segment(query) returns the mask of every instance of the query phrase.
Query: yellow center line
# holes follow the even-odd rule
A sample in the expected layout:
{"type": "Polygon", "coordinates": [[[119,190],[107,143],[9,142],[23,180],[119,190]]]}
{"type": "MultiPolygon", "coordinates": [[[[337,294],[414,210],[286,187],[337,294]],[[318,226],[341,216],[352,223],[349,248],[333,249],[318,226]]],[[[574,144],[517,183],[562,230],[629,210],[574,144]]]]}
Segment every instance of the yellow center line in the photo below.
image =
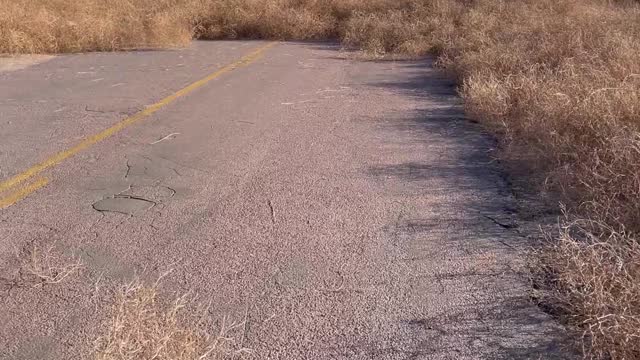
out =
{"type": "MultiPolygon", "coordinates": [[[[89,136],[76,145],[70,148],[60,152],[20,173],[7,180],[0,183],[0,193],[4,192],[20,184],[28,179],[37,175],[47,169],[59,164],[68,158],[93,145],[146,118],[178,99],[191,93],[224,74],[241,67],[249,65],[261,57],[265,51],[276,44],[276,42],[272,42],[262,46],[234,62],[195,82],[167,97],[153,104],[148,106],[143,110],[121,121],[99,133],[89,136]]],[[[14,203],[39,188],[46,185],[45,183],[36,188],[31,185],[4,198],[0,198],[0,204],[7,202],[9,198],[15,197],[15,193],[20,193],[27,192],[21,197],[17,199],[14,203]]]]}
{"type": "Polygon", "coordinates": [[[35,182],[24,187],[20,188],[14,192],[9,194],[3,198],[0,198],[0,209],[8,207],[12,205],[21,200],[30,194],[47,185],[49,181],[45,178],[38,178],[35,182]]]}

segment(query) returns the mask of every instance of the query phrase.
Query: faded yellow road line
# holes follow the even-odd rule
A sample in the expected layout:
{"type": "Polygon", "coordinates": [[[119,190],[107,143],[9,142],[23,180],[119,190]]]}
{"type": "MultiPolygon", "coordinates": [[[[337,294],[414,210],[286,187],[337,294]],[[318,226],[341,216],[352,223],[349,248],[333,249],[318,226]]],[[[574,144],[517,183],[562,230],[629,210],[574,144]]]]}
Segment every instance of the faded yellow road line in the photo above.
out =
{"type": "MultiPolygon", "coordinates": [[[[241,67],[249,65],[261,57],[265,51],[276,44],[276,42],[272,42],[263,46],[244,56],[236,62],[232,63],[197,81],[137,113],[96,134],[89,136],[76,145],[66,150],[60,152],[3,182],[0,182],[0,193],[1,193],[13,188],[28,179],[37,175],[47,169],[59,164],[68,158],[93,145],[146,118],[178,99],[191,93],[224,74],[241,67]]],[[[5,198],[0,198],[0,204],[7,202],[13,195],[9,195],[5,198]]],[[[18,200],[22,199],[31,192],[37,190],[37,188],[28,192],[18,200]]],[[[31,189],[31,187],[26,187],[21,191],[31,189]]]]}
{"type": "Polygon", "coordinates": [[[0,209],[8,207],[12,205],[21,200],[30,194],[47,185],[49,181],[45,178],[39,178],[33,183],[19,189],[15,191],[0,199],[0,209]]]}

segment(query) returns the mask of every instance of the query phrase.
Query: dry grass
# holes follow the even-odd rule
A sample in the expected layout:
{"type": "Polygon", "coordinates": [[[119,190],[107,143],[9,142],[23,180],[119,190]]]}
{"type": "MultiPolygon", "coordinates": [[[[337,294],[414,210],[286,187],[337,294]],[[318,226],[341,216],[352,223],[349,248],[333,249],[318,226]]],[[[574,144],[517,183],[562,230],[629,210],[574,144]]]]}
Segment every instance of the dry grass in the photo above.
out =
{"type": "Polygon", "coordinates": [[[243,324],[227,325],[223,322],[218,333],[213,336],[206,331],[206,309],[202,309],[189,301],[189,295],[181,296],[168,303],[159,296],[158,283],[149,286],[143,284],[140,280],[136,280],[121,288],[116,295],[111,319],[105,326],[104,335],[96,340],[95,358],[101,360],[128,360],[132,359],[151,360],[194,360],[238,358],[249,350],[241,348],[228,334],[235,329],[243,326],[243,324]]]}
{"type": "Polygon", "coordinates": [[[132,47],[174,46],[186,43],[191,37],[210,38],[340,39],[346,47],[357,48],[378,55],[391,53],[412,55],[437,54],[439,64],[459,79],[469,115],[486,124],[502,141],[502,158],[525,168],[533,184],[547,189],[566,205],[571,225],[562,226],[559,234],[540,255],[538,264],[548,287],[544,300],[559,306],[572,324],[586,330],[586,352],[594,357],[622,359],[640,358],[638,347],[639,282],[637,235],[640,231],[640,9],[637,2],[618,0],[149,0],[0,0],[0,53],[114,50],[132,47]]]}
{"type": "Polygon", "coordinates": [[[185,1],[175,0],[0,0],[0,53],[50,53],[92,51],[108,51],[132,48],[176,46],[186,44],[191,40],[192,34],[189,23],[191,18],[189,8],[183,6],[185,1]]]}
{"type": "Polygon", "coordinates": [[[38,285],[51,284],[59,284],[73,274],[77,273],[83,266],[80,258],[75,256],[67,257],[57,254],[53,245],[43,250],[36,245],[32,245],[23,251],[23,257],[24,255],[22,270],[35,280],[34,283],[38,285]]]}
{"type": "MultiPolygon", "coordinates": [[[[205,39],[237,38],[306,39],[347,38],[349,23],[353,17],[385,15],[391,10],[401,16],[416,0],[267,0],[139,0],[0,0],[0,53],[51,53],[93,51],[109,51],[136,48],[150,48],[180,46],[186,44],[194,37],[205,39]]],[[[397,30],[402,28],[402,23],[394,23],[397,30]]],[[[386,20],[385,24],[394,24],[386,20]]]]}
{"type": "Polygon", "coordinates": [[[553,292],[547,291],[547,296],[555,310],[569,315],[569,321],[583,330],[584,350],[585,355],[594,358],[633,359],[640,358],[640,285],[638,281],[640,250],[640,243],[634,237],[600,223],[582,220],[567,222],[561,226],[559,234],[549,240],[550,248],[540,252],[535,258],[539,269],[545,274],[553,292]]]}
{"type": "Polygon", "coordinates": [[[640,76],[640,9],[635,5],[623,5],[597,1],[523,1],[480,1],[459,16],[459,23],[448,44],[441,44],[439,62],[457,75],[462,81],[461,91],[468,113],[495,131],[503,142],[502,158],[526,168],[533,183],[545,188],[566,204],[570,220],[538,255],[538,275],[546,289],[541,300],[555,307],[569,323],[584,331],[585,355],[595,358],[640,359],[639,323],[640,315],[640,271],[637,235],[640,229],[640,76]]]}
{"type": "Polygon", "coordinates": [[[34,287],[38,287],[49,285],[58,284],[68,279],[79,272],[83,266],[80,258],[74,255],[63,255],[56,249],[55,244],[47,247],[40,246],[34,242],[28,244],[16,253],[16,262],[17,264],[15,272],[6,275],[0,276],[0,284],[9,292],[15,288],[34,287]]]}

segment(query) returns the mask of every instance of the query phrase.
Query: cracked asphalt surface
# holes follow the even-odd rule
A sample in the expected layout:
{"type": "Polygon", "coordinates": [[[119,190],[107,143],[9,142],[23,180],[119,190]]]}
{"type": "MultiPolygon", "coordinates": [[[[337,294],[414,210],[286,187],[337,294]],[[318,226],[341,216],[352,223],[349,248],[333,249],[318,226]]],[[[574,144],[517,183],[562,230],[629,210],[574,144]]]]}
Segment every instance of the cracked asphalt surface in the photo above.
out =
{"type": "MultiPolygon", "coordinates": [[[[527,243],[518,232],[514,198],[497,164],[488,156],[493,143],[480,127],[466,120],[452,82],[433,69],[429,61],[355,61],[331,44],[281,43],[247,66],[233,70],[130,127],[44,172],[50,184],[0,212],[0,359],[87,359],[110,306],[102,293],[139,275],[149,280],[173,268],[162,284],[167,293],[191,292],[212,305],[212,317],[246,321],[244,346],[253,350],[248,359],[568,359],[562,328],[529,301],[529,288],[523,273],[522,255],[527,243]],[[80,256],[85,267],[80,275],[56,285],[15,287],[9,281],[20,267],[16,253],[33,243],[80,256]]],[[[184,50],[68,55],[0,75],[0,182],[113,124],[261,46],[263,42],[197,42],[184,50]]]]}

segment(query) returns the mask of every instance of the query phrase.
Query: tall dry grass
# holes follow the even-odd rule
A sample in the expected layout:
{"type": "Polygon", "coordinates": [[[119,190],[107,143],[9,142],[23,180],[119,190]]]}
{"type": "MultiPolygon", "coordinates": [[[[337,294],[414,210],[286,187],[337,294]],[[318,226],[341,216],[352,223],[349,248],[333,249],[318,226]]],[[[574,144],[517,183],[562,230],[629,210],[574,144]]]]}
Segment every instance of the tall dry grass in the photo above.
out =
{"type": "Polygon", "coordinates": [[[597,358],[640,359],[639,321],[640,317],[640,271],[637,235],[640,231],[640,12],[638,2],[605,0],[103,0],[0,0],[0,53],[114,50],[136,47],[159,47],[186,44],[192,37],[203,38],[340,39],[346,47],[361,49],[373,54],[438,55],[438,64],[458,78],[468,113],[494,131],[502,141],[502,158],[525,168],[533,185],[545,188],[567,206],[567,221],[537,258],[538,269],[546,287],[544,300],[559,308],[570,323],[585,331],[585,354],[597,358]]]}
{"type": "Polygon", "coordinates": [[[554,311],[563,313],[574,325],[583,330],[583,349],[586,357],[608,359],[637,359],[640,355],[638,341],[640,337],[640,317],[638,313],[640,306],[640,283],[637,278],[640,271],[640,244],[635,236],[597,222],[588,220],[574,220],[565,222],[560,228],[558,235],[550,239],[549,247],[539,250],[534,259],[539,278],[545,277],[546,284],[543,297],[547,298],[554,311]]]}
{"type": "Polygon", "coordinates": [[[109,51],[135,48],[177,46],[187,44],[192,38],[191,22],[193,8],[184,6],[187,2],[179,0],[0,0],[0,53],[52,53],[94,51],[109,51]]]}

